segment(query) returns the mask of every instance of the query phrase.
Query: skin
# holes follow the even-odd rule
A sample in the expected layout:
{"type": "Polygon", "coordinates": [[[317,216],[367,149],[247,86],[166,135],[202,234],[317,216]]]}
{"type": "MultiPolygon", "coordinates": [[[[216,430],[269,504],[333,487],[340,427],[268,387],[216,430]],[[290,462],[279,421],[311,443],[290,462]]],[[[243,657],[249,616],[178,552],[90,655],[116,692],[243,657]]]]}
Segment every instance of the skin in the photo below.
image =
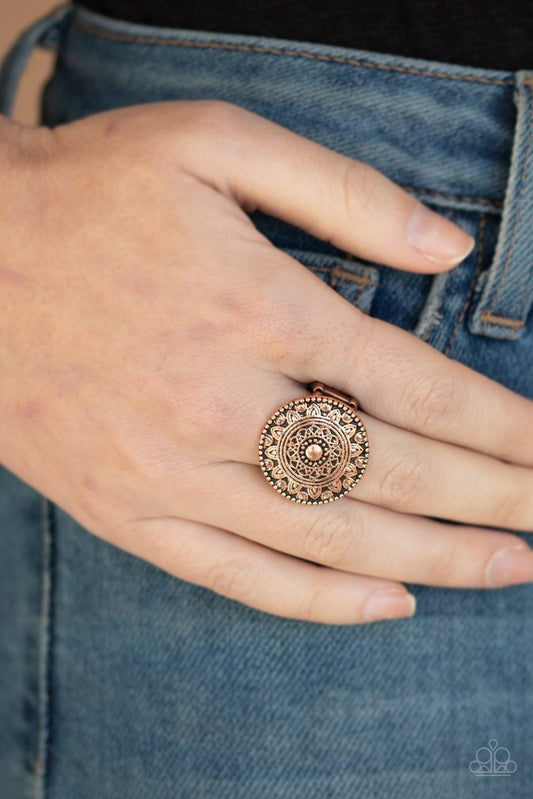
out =
{"type": "Polygon", "coordinates": [[[92,533],[177,576],[271,614],[329,624],[352,624],[413,613],[413,604],[401,581],[438,586],[486,588],[533,580],[533,554],[521,538],[505,530],[533,531],[533,403],[446,357],[408,333],[361,313],[258,232],[246,213],[259,208],[359,256],[403,270],[433,274],[454,267],[473,245],[468,236],[370,167],[324,148],[241,108],[214,100],[150,104],[110,111],[52,129],[25,127],[0,119],[1,167],[4,184],[0,269],[3,308],[0,320],[1,408],[0,457],[7,468],[62,507],[92,533]],[[263,478],[257,460],[257,442],[265,420],[280,405],[303,393],[314,378],[358,397],[371,444],[370,461],[362,481],[347,497],[323,506],[296,505],[277,495],[263,478]]]}

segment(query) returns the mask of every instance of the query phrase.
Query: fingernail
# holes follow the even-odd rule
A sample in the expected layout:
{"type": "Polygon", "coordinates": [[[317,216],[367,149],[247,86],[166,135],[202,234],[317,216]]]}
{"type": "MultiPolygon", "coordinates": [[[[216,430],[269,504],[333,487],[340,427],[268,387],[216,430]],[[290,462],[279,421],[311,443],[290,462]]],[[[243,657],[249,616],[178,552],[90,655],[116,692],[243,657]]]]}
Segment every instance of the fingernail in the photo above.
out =
{"type": "Polygon", "coordinates": [[[474,246],[475,242],[473,238],[453,223],[428,208],[423,203],[418,203],[410,217],[407,229],[407,237],[409,242],[427,258],[431,261],[444,265],[451,266],[460,262],[470,253],[474,246]]]}
{"type": "Polygon", "coordinates": [[[416,600],[414,595],[404,591],[400,591],[396,589],[388,589],[374,593],[368,600],[364,609],[363,616],[366,621],[375,621],[410,616],[414,614],[416,606],[416,600]]]}
{"type": "Polygon", "coordinates": [[[488,586],[495,587],[533,581],[533,551],[527,545],[517,544],[499,550],[493,555],[486,569],[486,581],[488,586]]]}

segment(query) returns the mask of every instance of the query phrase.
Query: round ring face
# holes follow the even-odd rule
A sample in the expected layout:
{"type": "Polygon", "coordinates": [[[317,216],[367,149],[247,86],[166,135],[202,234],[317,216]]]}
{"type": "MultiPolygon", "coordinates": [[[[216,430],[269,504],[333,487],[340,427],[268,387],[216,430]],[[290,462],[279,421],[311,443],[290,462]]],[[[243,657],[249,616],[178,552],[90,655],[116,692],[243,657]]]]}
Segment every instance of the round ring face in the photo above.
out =
{"type": "Polygon", "coordinates": [[[325,396],[312,395],[293,400],[277,410],[270,418],[263,429],[259,444],[259,459],[262,470],[269,483],[282,495],[294,502],[309,504],[323,504],[337,499],[349,492],[361,478],[366,467],[368,456],[368,442],[366,430],[360,418],[350,406],[336,399],[325,396]]]}

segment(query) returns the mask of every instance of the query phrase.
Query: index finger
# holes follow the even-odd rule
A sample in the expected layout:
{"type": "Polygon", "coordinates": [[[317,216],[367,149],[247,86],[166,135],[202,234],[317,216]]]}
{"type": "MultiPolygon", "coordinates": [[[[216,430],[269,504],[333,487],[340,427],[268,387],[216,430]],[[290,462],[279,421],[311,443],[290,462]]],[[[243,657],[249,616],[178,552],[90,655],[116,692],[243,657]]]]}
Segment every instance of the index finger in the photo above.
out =
{"type": "Polygon", "coordinates": [[[189,108],[195,103],[201,112],[202,127],[193,124],[190,137],[184,134],[188,127],[181,125],[178,157],[187,169],[204,182],[236,200],[246,210],[258,209],[304,229],[316,237],[330,241],[341,249],[390,266],[416,272],[436,272],[448,269],[466,257],[474,245],[473,239],[458,226],[428,208],[372,166],[330,149],[243,108],[222,101],[189,101],[189,108]]]}

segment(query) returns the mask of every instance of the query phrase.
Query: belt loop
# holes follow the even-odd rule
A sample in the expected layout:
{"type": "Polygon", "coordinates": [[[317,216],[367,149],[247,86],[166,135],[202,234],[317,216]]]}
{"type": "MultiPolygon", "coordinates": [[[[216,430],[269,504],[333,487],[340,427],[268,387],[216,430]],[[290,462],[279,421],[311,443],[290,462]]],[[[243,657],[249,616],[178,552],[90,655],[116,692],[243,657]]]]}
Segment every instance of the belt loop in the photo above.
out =
{"type": "Polygon", "coordinates": [[[520,71],[515,73],[516,80],[514,95],[517,113],[510,169],[498,239],[491,268],[482,277],[482,293],[469,325],[472,333],[499,339],[516,340],[522,335],[533,298],[533,75],[532,71],[520,71]]]}
{"type": "Polygon", "coordinates": [[[60,5],[43,17],[35,21],[20,34],[7,53],[0,68],[0,113],[7,116],[11,114],[19,79],[35,46],[45,44],[57,43],[61,31],[73,9],[71,3],[60,5]]]}

